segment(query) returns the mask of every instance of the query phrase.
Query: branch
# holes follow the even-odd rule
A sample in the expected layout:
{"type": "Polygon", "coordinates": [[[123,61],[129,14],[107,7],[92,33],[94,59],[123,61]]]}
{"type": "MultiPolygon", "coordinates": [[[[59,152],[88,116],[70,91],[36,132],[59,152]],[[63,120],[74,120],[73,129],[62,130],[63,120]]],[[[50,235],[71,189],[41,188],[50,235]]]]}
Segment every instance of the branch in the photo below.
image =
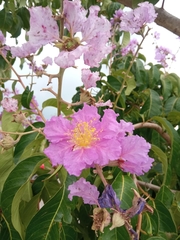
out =
{"type": "Polygon", "coordinates": [[[166,140],[169,145],[171,145],[171,140],[169,135],[165,132],[164,131],[158,124],[146,122],[144,122],[140,123],[134,124],[134,129],[145,128],[151,128],[155,130],[166,140]]]}
{"type": "MultiPolygon", "coordinates": [[[[159,191],[160,189],[160,187],[156,185],[149,183],[138,180],[137,179],[137,183],[142,186],[145,187],[149,188],[155,191],[159,191]]],[[[175,194],[176,193],[180,191],[170,189],[171,192],[175,194]]]]}
{"type": "MultiPolygon", "coordinates": [[[[157,18],[155,19],[155,23],[164,28],[170,31],[178,36],[180,36],[180,19],[172,15],[162,8],[159,8],[155,7],[155,9],[158,14],[157,18]]],[[[133,8],[132,4],[132,0],[118,0],[116,1],[126,6],[132,8],[133,8]]]]}

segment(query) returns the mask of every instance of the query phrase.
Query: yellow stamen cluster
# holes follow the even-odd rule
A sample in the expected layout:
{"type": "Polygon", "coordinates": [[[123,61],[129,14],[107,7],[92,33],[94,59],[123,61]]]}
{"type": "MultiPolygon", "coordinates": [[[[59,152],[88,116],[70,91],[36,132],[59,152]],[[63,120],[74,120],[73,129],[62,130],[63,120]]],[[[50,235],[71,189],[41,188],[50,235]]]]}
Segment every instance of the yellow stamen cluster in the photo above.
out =
{"type": "Polygon", "coordinates": [[[95,142],[98,140],[98,133],[96,128],[92,126],[91,125],[89,122],[79,122],[76,126],[71,132],[71,139],[75,146],[75,148],[80,148],[85,147],[83,148],[89,147],[95,142]]]}

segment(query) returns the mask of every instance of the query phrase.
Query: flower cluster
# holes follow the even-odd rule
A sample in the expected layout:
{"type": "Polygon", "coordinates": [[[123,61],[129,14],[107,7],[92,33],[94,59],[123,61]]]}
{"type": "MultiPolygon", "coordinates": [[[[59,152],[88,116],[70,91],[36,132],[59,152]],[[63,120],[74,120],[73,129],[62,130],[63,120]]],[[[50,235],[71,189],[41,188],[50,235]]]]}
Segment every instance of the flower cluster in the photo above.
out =
{"type": "Polygon", "coordinates": [[[113,24],[119,22],[120,24],[120,30],[129,32],[133,34],[139,32],[147,23],[151,23],[154,22],[154,21],[157,16],[157,15],[155,12],[154,6],[150,3],[148,2],[138,3],[138,7],[133,10],[129,11],[126,11],[122,12],[122,10],[119,10],[115,12],[113,20],[110,21],[113,23],[113,24]]]}
{"type": "Polygon", "coordinates": [[[155,55],[155,59],[165,68],[169,66],[168,65],[167,61],[170,60],[175,61],[175,59],[176,59],[174,54],[172,53],[170,49],[166,48],[167,47],[159,46],[161,47],[156,47],[155,55]]]}
{"type": "Polygon", "coordinates": [[[4,110],[8,112],[16,112],[18,108],[18,101],[16,99],[12,98],[4,98],[1,102],[1,104],[4,110]]]}
{"type": "Polygon", "coordinates": [[[122,120],[119,124],[116,120],[117,114],[115,114],[113,110],[109,109],[104,110],[104,114],[102,118],[97,112],[97,107],[85,105],[82,109],[72,115],[70,121],[61,116],[53,117],[48,121],[46,123],[44,131],[46,137],[50,142],[49,147],[45,149],[45,153],[50,159],[53,165],[62,164],[70,174],[79,176],[82,170],[88,168],[93,167],[97,164],[103,167],[107,165],[116,165],[120,167],[125,171],[141,175],[148,171],[152,165],[153,159],[148,156],[148,152],[150,148],[150,144],[146,142],[144,138],[137,136],[126,135],[127,132],[132,133],[133,125],[122,120]]]}
{"type": "MultiPolygon", "coordinates": [[[[74,196],[81,197],[85,204],[98,205],[98,208],[94,208],[93,213],[93,221],[92,230],[99,231],[103,232],[104,228],[112,222],[112,227],[111,225],[110,230],[123,225],[126,225],[126,222],[136,215],[137,215],[144,211],[148,211],[152,213],[154,211],[139,194],[135,189],[133,189],[134,193],[134,197],[132,201],[132,205],[129,209],[123,210],[125,209],[120,208],[121,202],[117,196],[111,185],[107,185],[101,195],[100,194],[96,186],[92,185],[83,178],[81,178],[68,187],[69,193],[68,197],[71,201],[74,196]],[[111,209],[112,213],[112,219],[110,213],[105,209],[111,209]]],[[[132,230],[134,235],[136,235],[136,232],[132,230]]],[[[128,226],[130,227],[130,223],[128,226]]]]}
{"type": "Polygon", "coordinates": [[[121,53],[123,57],[124,56],[128,54],[129,53],[133,54],[134,56],[136,48],[138,44],[138,43],[137,39],[132,39],[129,43],[128,45],[121,49],[121,53]]]}
{"type": "Polygon", "coordinates": [[[71,1],[65,0],[64,3],[63,16],[59,16],[64,18],[64,23],[69,32],[70,36],[65,36],[61,39],[59,39],[59,31],[58,26],[56,20],[52,17],[52,13],[49,7],[32,7],[30,10],[30,25],[31,27],[28,33],[29,41],[25,43],[20,47],[11,47],[11,52],[14,57],[20,57],[20,58],[29,56],[31,53],[35,53],[39,48],[49,43],[54,43],[56,47],[60,48],[60,52],[58,56],[56,56],[54,60],[57,65],[63,68],[71,67],[75,65],[75,60],[80,58],[81,55],[84,55],[84,63],[92,67],[97,67],[99,63],[105,55],[111,52],[112,48],[107,44],[111,35],[110,31],[111,29],[111,25],[109,21],[103,16],[99,17],[98,13],[100,9],[98,6],[91,6],[89,10],[89,14],[87,18],[87,12],[81,5],[80,0],[71,1]],[[81,39],[77,36],[74,35],[78,32],[81,36],[81,39]]]}

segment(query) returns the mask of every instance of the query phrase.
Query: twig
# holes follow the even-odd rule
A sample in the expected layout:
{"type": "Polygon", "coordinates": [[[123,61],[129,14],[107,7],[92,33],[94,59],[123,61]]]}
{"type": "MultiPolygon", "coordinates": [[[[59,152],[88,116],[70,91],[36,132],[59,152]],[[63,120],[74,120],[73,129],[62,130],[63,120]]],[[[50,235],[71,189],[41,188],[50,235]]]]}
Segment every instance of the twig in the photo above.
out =
{"type": "MultiPolygon", "coordinates": [[[[159,191],[161,187],[150,183],[145,182],[138,180],[137,179],[137,183],[142,186],[149,188],[155,191],[159,191]]],[[[175,194],[176,193],[180,191],[170,189],[171,192],[175,194]]]]}
{"type": "Polygon", "coordinates": [[[169,135],[165,132],[164,131],[158,124],[146,122],[144,122],[140,123],[134,124],[134,128],[136,129],[143,128],[151,128],[155,130],[166,140],[169,145],[171,145],[171,140],[169,135]]]}

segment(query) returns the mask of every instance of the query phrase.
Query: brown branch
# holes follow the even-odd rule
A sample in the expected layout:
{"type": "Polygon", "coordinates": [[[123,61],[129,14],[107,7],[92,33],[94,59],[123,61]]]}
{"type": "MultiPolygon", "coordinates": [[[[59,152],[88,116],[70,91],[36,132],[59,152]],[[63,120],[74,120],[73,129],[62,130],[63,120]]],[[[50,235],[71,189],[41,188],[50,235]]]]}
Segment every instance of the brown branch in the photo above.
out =
{"type": "MultiPolygon", "coordinates": [[[[173,33],[177,35],[178,36],[180,36],[180,19],[167,12],[167,11],[162,8],[159,8],[155,7],[155,9],[158,14],[157,18],[155,19],[155,23],[162,27],[163,27],[173,33]]],[[[132,8],[133,8],[132,1],[133,0],[118,0],[116,1],[126,6],[132,8]]]]}
{"type": "Polygon", "coordinates": [[[140,123],[134,124],[134,128],[136,129],[143,128],[151,128],[155,130],[166,140],[169,145],[171,145],[171,140],[169,135],[165,132],[164,131],[158,124],[146,122],[144,122],[140,123]]]}
{"type": "MultiPolygon", "coordinates": [[[[137,179],[137,183],[142,186],[145,187],[146,187],[153,190],[157,192],[158,191],[159,191],[161,187],[158,186],[150,183],[145,182],[138,180],[137,179]]],[[[176,192],[180,192],[179,191],[170,189],[171,192],[175,194],[176,192]]]]}

